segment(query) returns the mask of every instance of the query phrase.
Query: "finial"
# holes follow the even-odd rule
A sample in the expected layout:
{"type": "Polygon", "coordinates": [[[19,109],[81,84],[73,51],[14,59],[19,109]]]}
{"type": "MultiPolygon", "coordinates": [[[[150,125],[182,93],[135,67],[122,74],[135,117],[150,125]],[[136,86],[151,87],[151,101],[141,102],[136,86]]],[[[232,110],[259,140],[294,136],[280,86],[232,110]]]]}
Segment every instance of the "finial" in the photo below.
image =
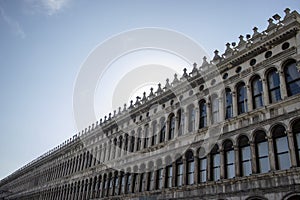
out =
{"type": "Polygon", "coordinates": [[[196,75],[194,74],[198,74],[197,63],[193,63],[193,68],[191,74],[196,75]]]}
{"type": "Polygon", "coordinates": [[[174,77],[172,84],[173,85],[174,85],[178,83],[179,83],[178,76],[175,72],[174,77]]]}
{"type": "Polygon", "coordinates": [[[226,43],[226,49],[224,55],[226,56],[230,56],[232,54],[233,50],[230,46],[230,43],[226,43]]]}
{"type": "Polygon", "coordinates": [[[254,27],[253,30],[254,34],[253,32],[252,38],[256,37],[262,34],[258,32],[258,28],[256,27],[254,27]]]}
{"type": "Polygon", "coordinates": [[[169,79],[167,77],[166,82],[164,89],[167,89],[171,87],[170,82],[169,84],[169,79]]]}
{"type": "Polygon", "coordinates": [[[156,92],[157,95],[161,94],[163,91],[161,87],[161,85],[162,84],[158,83],[158,88],[156,92]]]}
{"type": "Polygon", "coordinates": [[[106,122],[107,118],[107,116],[104,117],[104,122],[106,122]]]}
{"type": "Polygon", "coordinates": [[[188,78],[187,69],[185,67],[183,70],[184,72],[181,78],[181,79],[188,78]]]}
{"type": "Polygon", "coordinates": [[[201,67],[204,67],[209,65],[209,63],[207,61],[207,57],[205,56],[204,55],[203,60],[201,67]]]}
{"type": "Polygon", "coordinates": [[[100,120],[100,125],[102,125],[103,121],[102,117],[100,120]]]}
{"type": "Polygon", "coordinates": [[[243,39],[244,37],[245,36],[241,35],[240,34],[239,39],[238,47],[242,47],[241,46],[245,45],[246,41],[243,39]]]}
{"type": "Polygon", "coordinates": [[[113,118],[114,117],[116,116],[116,110],[114,110],[113,118]]]}
{"type": "Polygon", "coordinates": [[[121,107],[119,107],[118,110],[118,115],[122,114],[121,113],[121,107]]]}
{"type": "Polygon", "coordinates": [[[153,92],[153,88],[151,86],[150,91],[150,93],[148,97],[151,98],[155,96],[153,92]]]}
{"type": "Polygon", "coordinates": [[[285,14],[284,20],[290,16],[290,10],[291,9],[287,8],[284,10],[285,14]]]}
{"type": "Polygon", "coordinates": [[[141,99],[138,95],[136,98],[136,101],[134,105],[137,106],[141,104],[139,100],[140,99],[141,99]]]}
{"type": "Polygon", "coordinates": [[[275,19],[276,21],[280,21],[281,17],[281,16],[276,13],[276,14],[272,16],[274,20],[275,19]]]}
{"type": "Polygon", "coordinates": [[[129,109],[132,109],[134,107],[133,104],[133,100],[131,100],[130,103],[129,109]]]}
{"type": "Polygon", "coordinates": [[[146,92],[143,92],[143,97],[141,101],[142,101],[142,103],[148,102],[147,101],[146,92]]]}
{"type": "Polygon", "coordinates": [[[267,29],[270,29],[268,30],[272,29],[276,27],[276,24],[274,23],[272,18],[269,18],[268,21],[269,25],[268,25],[267,29]]]}
{"type": "Polygon", "coordinates": [[[213,61],[216,61],[221,59],[222,58],[218,55],[219,53],[219,51],[217,50],[214,51],[215,57],[214,55],[213,61]]]}
{"type": "Polygon", "coordinates": [[[124,113],[127,109],[127,104],[125,103],[124,106],[123,111],[124,113]]]}
{"type": "Polygon", "coordinates": [[[108,120],[112,119],[111,118],[111,113],[109,113],[109,117],[108,120]]]}

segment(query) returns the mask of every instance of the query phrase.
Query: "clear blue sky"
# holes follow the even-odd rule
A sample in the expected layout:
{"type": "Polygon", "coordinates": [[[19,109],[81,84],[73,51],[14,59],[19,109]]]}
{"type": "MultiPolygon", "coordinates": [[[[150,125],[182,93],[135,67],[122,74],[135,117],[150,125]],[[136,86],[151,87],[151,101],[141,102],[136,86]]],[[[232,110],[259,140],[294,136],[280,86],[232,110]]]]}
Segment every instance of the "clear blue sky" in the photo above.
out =
{"type": "MultiPolygon", "coordinates": [[[[149,1],[139,0],[116,1],[112,0],[87,1],[81,0],[0,0],[0,90],[1,94],[0,103],[0,180],[4,177],[78,132],[74,121],[72,99],[75,81],[81,65],[92,50],[99,44],[111,36],[131,29],[147,27],[161,27],[181,32],[192,38],[202,45],[212,57],[214,49],[219,49],[223,52],[226,42],[238,41],[238,35],[252,33],[252,27],[257,26],[261,31],[267,27],[267,19],[277,13],[283,16],[283,10],[287,7],[300,11],[300,4],[298,0],[236,0],[232,1],[210,0],[205,1],[201,0],[153,0],[149,1]]],[[[95,113],[100,117],[104,113],[95,113]]]]}

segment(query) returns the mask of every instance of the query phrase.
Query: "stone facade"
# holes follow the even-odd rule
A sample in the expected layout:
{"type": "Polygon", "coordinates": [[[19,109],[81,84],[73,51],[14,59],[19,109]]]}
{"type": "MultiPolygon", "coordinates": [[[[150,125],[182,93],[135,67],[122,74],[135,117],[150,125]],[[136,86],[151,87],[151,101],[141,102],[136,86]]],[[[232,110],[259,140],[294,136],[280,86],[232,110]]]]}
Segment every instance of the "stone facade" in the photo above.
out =
{"type": "Polygon", "coordinates": [[[181,78],[175,75],[172,82],[167,81],[164,88],[159,84],[157,91],[153,91],[127,106],[97,122],[67,141],[0,181],[0,199],[21,200],[33,199],[40,200],[66,199],[70,200],[107,199],[181,199],[282,200],[291,200],[300,199],[300,63],[300,16],[297,12],[286,9],[284,18],[274,15],[265,31],[259,32],[257,28],[253,28],[253,35],[240,36],[238,44],[227,44],[225,52],[220,56],[217,50],[213,59],[208,62],[205,57],[200,67],[194,64],[191,74],[185,69],[181,78]]]}

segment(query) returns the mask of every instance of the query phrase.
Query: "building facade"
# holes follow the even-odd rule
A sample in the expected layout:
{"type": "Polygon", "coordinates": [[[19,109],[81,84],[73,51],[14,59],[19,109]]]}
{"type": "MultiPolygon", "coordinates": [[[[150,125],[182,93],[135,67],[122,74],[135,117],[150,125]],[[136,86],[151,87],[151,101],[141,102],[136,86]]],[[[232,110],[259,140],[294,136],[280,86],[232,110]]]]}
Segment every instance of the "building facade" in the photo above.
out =
{"type": "Polygon", "coordinates": [[[271,200],[300,200],[300,52],[300,16],[297,12],[286,9],[283,19],[277,14],[268,20],[269,24],[266,30],[259,32],[255,26],[252,35],[240,36],[238,43],[226,44],[226,51],[221,56],[217,50],[213,59],[209,61],[204,57],[201,66],[194,65],[190,74],[185,68],[182,77],[175,75],[172,81],[167,80],[164,87],[159,84],[155,93],[152,88],[149,94],[142,97],[97,122],[67,141],[8,176],[0,182],[0,199],[19,200],[56,200],[121,199],[184,199],[271,200]]]}

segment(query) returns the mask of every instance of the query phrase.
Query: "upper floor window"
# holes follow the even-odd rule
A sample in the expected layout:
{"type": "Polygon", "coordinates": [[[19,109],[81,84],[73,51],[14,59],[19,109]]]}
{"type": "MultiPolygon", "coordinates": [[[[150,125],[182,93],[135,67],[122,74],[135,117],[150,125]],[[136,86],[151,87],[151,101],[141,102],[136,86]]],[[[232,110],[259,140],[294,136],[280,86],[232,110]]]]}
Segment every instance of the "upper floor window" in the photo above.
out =
{"type": "Polygon", "coordinates": [[[162,189],[163,185],[163,169],[161,168],[157,170],[157,185],[156,183],[157,189],[162,189]]]}
{"type": "Polygon", "coordinates": [[[151,144],[152,146],[156,144],[157,138],[157,123],[155,120],[152,124],[152,139],[151,144]]]}
{"type": "Polygon", "coordinates": [[[128,174],[127,177],[126,191],[126,194],[131,193],[131,181],[132,175],[130,174],[128,174]]]}
{"type": "Polygon", "coordinates": [[[255,139],[256,157],[257,169],[258,173],[266,173],[270,170],[269,159],[268,143],[266,135],[263,131],[257,131],[255,134],[255,139]]]}
{"type": "Polygon", "coordinates": [[[172,113],[169,118],[169,130],[168,139],[170,140],[174,138],[175,130],[175,115],[172,113]]]}
{"type": "Polygon", "coordinates": [[[276,69],[272,69],[272,70],[268,72],[267,77],[268,88],[269,98],[270,103],[274,103],[279,101],[280,100],[281,100],[280,83],[279,75],[276,69]]]}
{"type": "Polygon", "coordinates": [[[164,142],[165,141],[166,127],[165,118],[164,117],[160,119],[160,129],[161,127],[160,134],[160,142],[164,142]]]}
{"type": "Polygon", "coordinates": [[[195,129],[195,110],[194,105],[190,105],[188,108],[188,123],[189,121],[188,128],[189,132],[193,132],[195,129]]]}
{"type": "Polygon", "coordinates": [[[184,134],[185,119],[184,110],[182,109],[181,108],[178,112],[179,119],[178,134],[180,136],[184,134]]]}
{"type": "Polygon", "coordinates": [[[228,119],[233,117],[233,113],[232,98],[232,93],[230,89],[228,88],[226,88],[225,91],[225,119],[228,119]]]}
{"type": "Polygon", "coordinates": [[[172,187],[173,170],[173,169],[172,165],[170,165],[166,167],[166,187],[168,188],[172,187]]]}
{"type": "Polygon", "coordinates": [[[146,182],[145,173],[141,173],[143,174],[140,174],[140,180],[141,182],[139,191],[143,192],[145,188],[146,182]]]}
{"type": "Polygon", "coordinates": [[[277,125],[274,129],[273,127],[272,135],[274,142],[275,157],[276,165],[276,169],[282,170],[283,169],[289,169],[291,165],[290,164],[289,146],[286,134],[285,133],[285,129],[283,126],[279,125],[277,125]]]}
{"type": "Polygon", "coordinates": [[[219,120],[219,101],[217,96],[215,95],[213,95],[211,99],[212,105],[212,123],[217,123],[219,120]]]}
{"type": "Polygon", "coordinates": [[[121,178],[121,193],[124,194],[125,192],[125,175],[122,171],[121,178]]]}
{"type": "Polygon", "coordinates": [[[204,151],[205,153],[205,150],[201,148],[199,151],[199,182],[202,183],[207,181],[207,156],[206,158],[204,151]]]}
{"type": "Polygon", "coordinates": [[[202,128],[207,126],[207,115],[206,102],[205,100],[201,100],[199,103],[200,116],[199,119],[199,128],[202,128]]]}
{"type": "Polygon", "coordinates": [[[225,166],[225,177],[227,178],[231,178],[235,177],[235,159],[234,154],[233,143],[229,140],[228,140],[224,142],[224,146],[225,166]]]}
{"type": "Polygon", "coordinates": [[[149,172],[149,179],[148,190],[153,190],[154,188],[154,171],[150,171],[152,172],[149,172]]]}
{"type": "Polygon", "coordinates": [[[249,141],[247,137],[245,136],[241,136],[239,139],[239,144],[240,166],[241,176],[248,176],[252,173],[251,164],[251,151],[249,141]]]}
{"type": "Polygon", "coordinates": [[[115,174],[114,183],[114,189],[115,187],[114,191],[114,195],[119,195],[119,179],[117,174],[115,174]]]}
{"type": "Polygon", "coordinates": [[[296,66],[296,62],[294,60],[292,61],[287,62],[284,68],[285,78],[287,90],[288,96],[292,96],[300,93],[300,73],[297,68],[296,66]]]}
{"type": "Polygon", "coordinates": [[[242,82],[238,84],[237,89],[237,98],[238,110],[238,114],[241,114],[247,112],[248,108],[247,107],[247,92],[246,88],[245,83],[242,82]]]}
{"type": "Polygon", "coordinates": [[[194,184],[194,174],[195,170],[194,166],[195,166],[193,153],[190,151],[189,150],[186,154],[187,164],[187,184],[190,185],[194,184]]]}
{"type": "Polygon", "coordinates": [[[259,76],[255,76],[257,77],[253,78],[252,83],[251,81],[252,91],[253,107],[253,109],[259,108],[263,106],[263,93],[262,82],[259,76]]]}

